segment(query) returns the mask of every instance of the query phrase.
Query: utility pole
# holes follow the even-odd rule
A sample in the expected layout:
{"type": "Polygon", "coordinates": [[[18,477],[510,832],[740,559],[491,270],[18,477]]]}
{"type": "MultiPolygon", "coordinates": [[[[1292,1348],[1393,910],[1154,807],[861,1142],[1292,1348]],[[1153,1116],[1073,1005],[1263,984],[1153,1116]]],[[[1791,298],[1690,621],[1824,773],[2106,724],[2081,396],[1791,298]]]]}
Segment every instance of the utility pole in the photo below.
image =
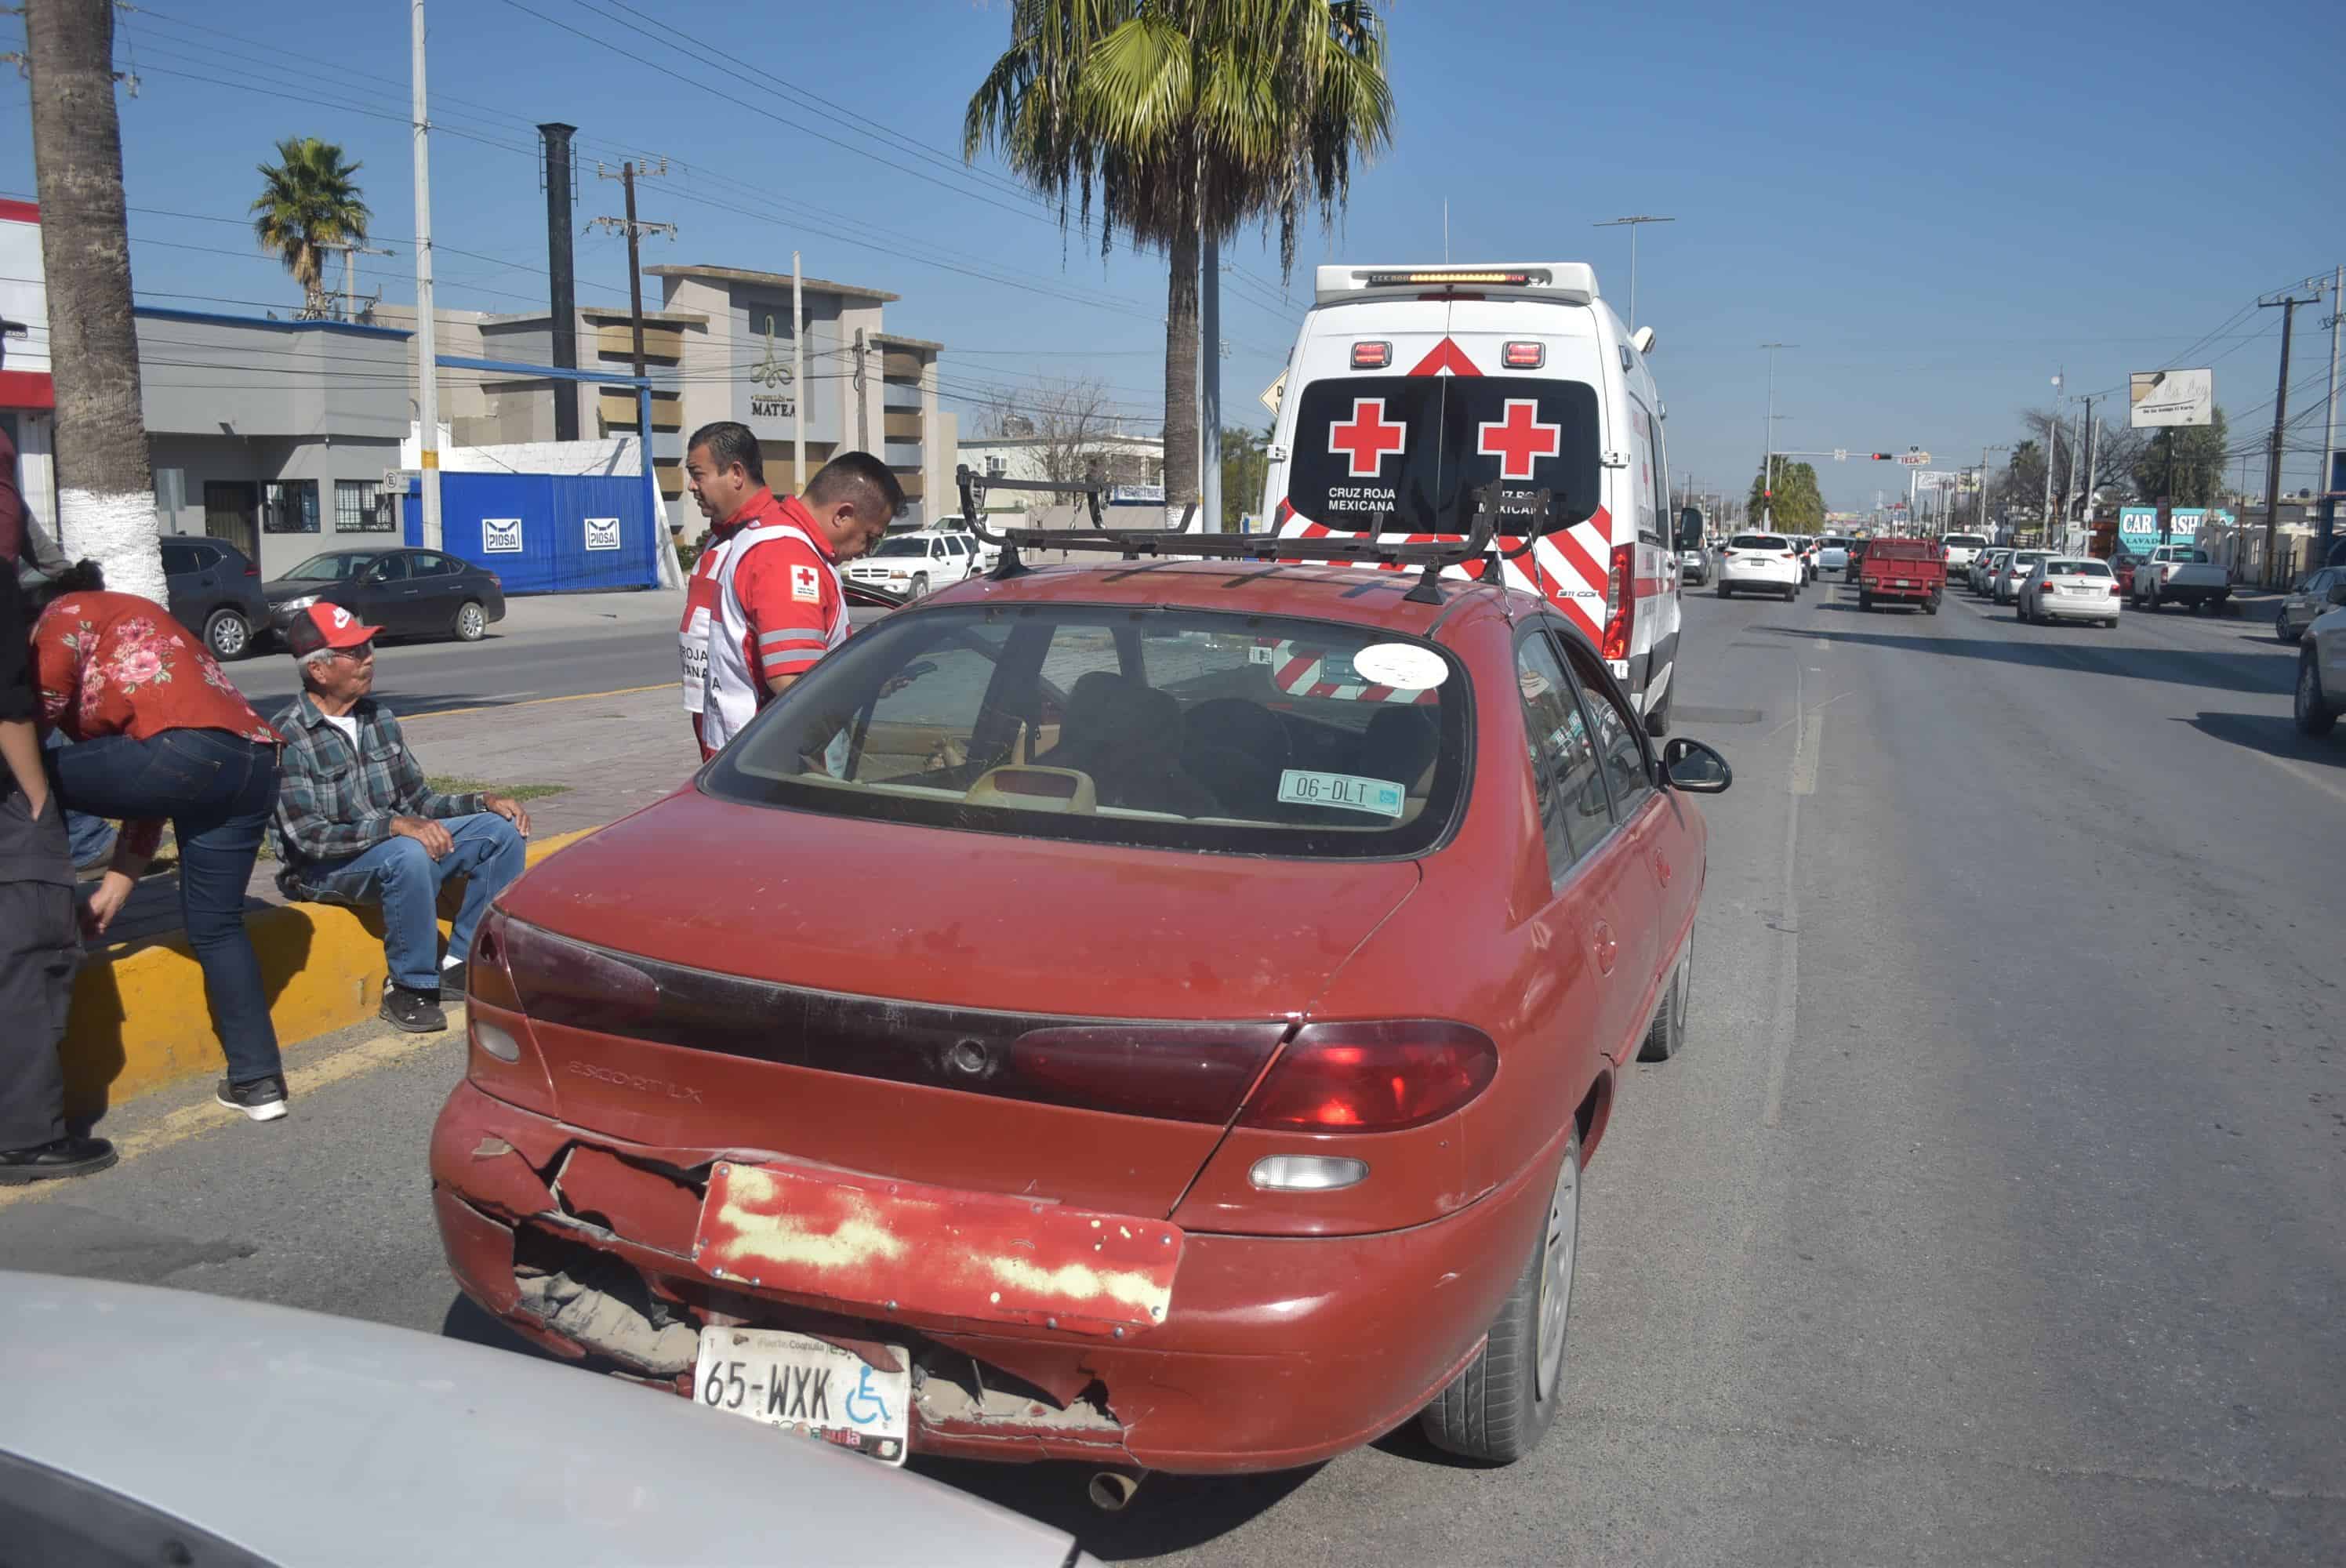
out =
{"type": "Polygon", "coordinates": [[[793,494],[803,494],[806,483],[805,463],[806,384],[803,344],[805,324],[800,251],[792,250],[792,317],[793,437],[793,494]]]}
{"type": "MultiPolygon", "coordinates": [[[[2338,396],[2341,358],[2341,323],[2346,321],[2346,265],[2334,270],[2331,297],[2331,311],[2325,322],[2331,329],[2331,336],[2325,433],[2316,492],[2327,496],[2335,487],[2331,471],[2340,444],[2338,396]]],[[[2328,501],[2321,508],[2316,534],[2316,553],[2310,565],[2317,568],[2327,563],[2334,527],[2336,503],[2328,501]]]]}
{"type": "Polygon", "coordinates": [[[56,400],[54,442],[58,489],[57,544],[100,562],[112,587],[163,603],[166,596],[142,405],[112,52],[115,11],[111,0],[29,0],[23,9],[31,101],[32,135],[56,400]]]}
{"type": "Polygon", "coordinates": [[[2093,521],[2094,499],[2097,484],[2097,456],[2099,424],[2092,413],[2095,398],[2090,395],[2084,398],[2086,457],[2086,475],[2082,499],[2081,518],[2087,529],[2089,539],[2093,521]]]}
{"type": "Polygon", "coordinates": [[[1211,285],[1202,289],[1199,304],[1199,351],[1198,391],[1200,450],[1199,482],[1199,532],[1218,535],[1222,529],[1222,494],[1220,358],[1221,341],[1219,239],[1209,231],[1201,239],[1201,271],[1211,285]]]}
{"type": "Polygon", "coordinates": [[[1777,351],[1793,349],[1799,345],[1777,341],[1770,341],[1758,345],[1768,353],[1769,375],[1766,435],[1767,456],[1764,469],[1762,528],[1772,528],[1772,492],[1774,470],[1773,426],[1774,423],[1775,354],[1777,351]]]}
{"type": "Polygon", "coordinates": [[[2276,300],[2259,301],[2259,308],[2281,308],[2284,311],[2278,385],[2269,460],[2266,504],[2267,515],[2261,572],[2268,584],[2273,580],[2288,385],[2294,311],[2300,305],[2316,302],[2320,296],[2317,283],[2312,292],[2302,298],[2290,294],[2276,300]]]}
{"type": "MultiPolygon", "coordinates": [[[[658,232],[674,239],[678,229],[670,222],[640,221],[637,217],[636,185],[637,177],[656,178],[667,174],[667,160],[663,156],[658,168],[639,170],[633,160],[624,161],[620,173],[614,175],[598,164],[598,178],[618,178],[624,188],[624,218],[603,216],[594,219],[591,226],[624,233],[627,243],[630,286],[633,375],[641,378],[647,375],[638,241],[645,232],[658,232]]],[[[650,432],[642,433],[647,461],[648,456],[650,432]]]]}
{"type": "Polygon", "coordinates": [[[1594,223],[1593,227],[1628,227],[1630,231],[1630,286],[1628,324],[1633,333],[1637,326],[1637,258],[1638,229],[1645,224],[1676,222],[1675,217],[1633,215],[1594,223]]]}
{"type": "Polygon", "coordinates": [[[344,321],[355,322],[358,316],[355,274],[355,256],[359,254],[387,256],[394,254],[391,249],[369,247],[361,240],[333,243],[321,243],[321,249],[341,250],[344,259],[344,321]]]}
{"type": "Polygon", "coordinates": [[[437,438],[436,340],[430,212],[425,13],[423,0],[411,0],[412,137],[416,236],[414,247],[419,457],[423,545],[436,550],[442,545],[440,459],[437,438]]]}
{"type": "Polygon", "coordinates": [[[866,358],[867,354],[866,329],[857,328],[854,336],[854,365],[852,383],[856,396],[858,450],[870,451],[868,410],[866,358]]]}
{"type": "Polygon", "coordinates": [[[1984,536],[1988,535],[1987,508],[1990,478],[1989,453],[1994,451],[2010,451],[2008,444],[1984,445],[1974,525],[1976,531],[1984,536]]]}
{"type": "Polygon", "coordinates": [[[2043,455],[2045,469],[2044,494],[2041,514],[2046,541],[2049,545],[2054,494],[2053,473],[2055,454],[2058,444],[2058,404],[2066,373],[2065,368],[2051,380],[2055,392],[2055,401],[2048,418],[2045,432],[2045,446],[2043,455]]]}

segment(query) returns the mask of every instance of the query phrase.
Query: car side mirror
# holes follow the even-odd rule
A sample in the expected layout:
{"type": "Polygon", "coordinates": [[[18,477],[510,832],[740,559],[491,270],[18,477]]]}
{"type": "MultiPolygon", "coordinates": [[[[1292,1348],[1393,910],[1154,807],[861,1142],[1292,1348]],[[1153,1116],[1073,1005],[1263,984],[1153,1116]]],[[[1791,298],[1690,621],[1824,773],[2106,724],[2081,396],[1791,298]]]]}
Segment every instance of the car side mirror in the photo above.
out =
{"type": "Polygon", "coordinates": [[[1668,787],[1688,793],[1717,794],[1725,792],[1732,783],[1732,769],[1720,753],[1708,745],[1682,737],[1668,739],[1662,748],[1661,768],[1668,787]]]}

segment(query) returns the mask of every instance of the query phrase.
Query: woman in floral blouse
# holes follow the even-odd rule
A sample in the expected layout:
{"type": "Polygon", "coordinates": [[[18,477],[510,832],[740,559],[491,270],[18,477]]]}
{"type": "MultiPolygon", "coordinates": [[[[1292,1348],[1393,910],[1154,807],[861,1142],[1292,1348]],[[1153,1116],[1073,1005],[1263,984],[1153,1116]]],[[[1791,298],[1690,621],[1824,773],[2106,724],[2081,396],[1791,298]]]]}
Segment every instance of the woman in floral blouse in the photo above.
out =
{"type": "Polygon", "coordinates": [[[244,896],[278,790],[278,733],[250,707],[197,637],[148,598],[106,591],[97,564],[86,561],[33,590],[43,608],[31,635],[43,719],[78,743],[47,754],[65,805],[125,821],[113,862],[89,902],[87,924],[101,934],[116,917],[157,848],[166,819],[176,831],[183,926],[204,974],[208,999],[229,1068],[217,1097],[258,1121],[285,1115],[282,1069],[259,963],[244,925],[244,896]]]}

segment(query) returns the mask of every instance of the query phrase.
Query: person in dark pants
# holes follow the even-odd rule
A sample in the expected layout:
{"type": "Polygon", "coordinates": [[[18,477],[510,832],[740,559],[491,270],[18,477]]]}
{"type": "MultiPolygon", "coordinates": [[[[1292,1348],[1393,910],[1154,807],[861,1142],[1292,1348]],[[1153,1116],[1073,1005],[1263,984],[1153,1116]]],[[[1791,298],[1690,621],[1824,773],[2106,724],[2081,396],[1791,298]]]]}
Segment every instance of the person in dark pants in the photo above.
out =
{"type": "Polygon", "coordinates": [[[279,735],[249,707],[197,636],[147,598],[106,591],[95,563],[84,562],[48,581],[35,597],[46,600],[32,636],[43,716],[76,743],[46,756],[64,805],[125,822],[108,871],[89,901],[85,923],[92,934],[103,934],[122,908],[158,847],[165,820],[174,828],[179,863],[180,911],[189,943],[202,969],[210,1014],[228,1064],[216,1098],[256,1121],[275,1120],[287,1114],[281,1063],[258,960],[244,923],[245,893],[277,795],[279,735]]]}
{"type": "Polygon", "coordinates": [[[97,1173],[116,1163],[115,1148],[103,1139],[67,1135],[64,1120],[64,1080],[57,1051],[67,1020],[78,945],[64,814],[42,766],[25,601],[13,563],[0,572],[0,1186],[97,1173]]]}
{"type": "Polygon", "coordinates": [[[432,789],[392,712],[372,699],[376,628],[363,625],[342,606],[321,603],[293,617],[285,637],[301,670],[303,691],[274,721],[286,739],[277,825],[280,890],[289,897],[382,906],[388,971],[380,1016],[410,1033],[434,1033],[448,1027],[440,1002],[464,994],[470,942],[494,898],[522,875],[529,815],[515,799],[493,793],[450,795],[432,789]],[[451,928],[446,955],[440,954],[436,907],[440,886],[455,874],[465,877],[465,895],[451,928]]]}

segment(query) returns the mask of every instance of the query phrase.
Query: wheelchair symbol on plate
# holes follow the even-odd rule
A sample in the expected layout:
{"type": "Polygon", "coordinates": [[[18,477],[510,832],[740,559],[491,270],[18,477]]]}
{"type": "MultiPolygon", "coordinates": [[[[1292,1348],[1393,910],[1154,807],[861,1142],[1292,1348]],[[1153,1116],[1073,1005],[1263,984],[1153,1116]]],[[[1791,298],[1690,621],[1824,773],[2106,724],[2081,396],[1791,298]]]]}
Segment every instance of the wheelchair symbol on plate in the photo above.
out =
{"type": "Polygon", "coordinates": [[[861,1425],[884,1422],[890,1418],[883,1400],[871,1386],[872,1368],[862,1367],[857,1388],[844,1400],[844,1410],[851,1420],[861,1425]],[[877,1410],[876,1416],[863,1413],[868,1401],[868,1407],[877,1410]]]}

